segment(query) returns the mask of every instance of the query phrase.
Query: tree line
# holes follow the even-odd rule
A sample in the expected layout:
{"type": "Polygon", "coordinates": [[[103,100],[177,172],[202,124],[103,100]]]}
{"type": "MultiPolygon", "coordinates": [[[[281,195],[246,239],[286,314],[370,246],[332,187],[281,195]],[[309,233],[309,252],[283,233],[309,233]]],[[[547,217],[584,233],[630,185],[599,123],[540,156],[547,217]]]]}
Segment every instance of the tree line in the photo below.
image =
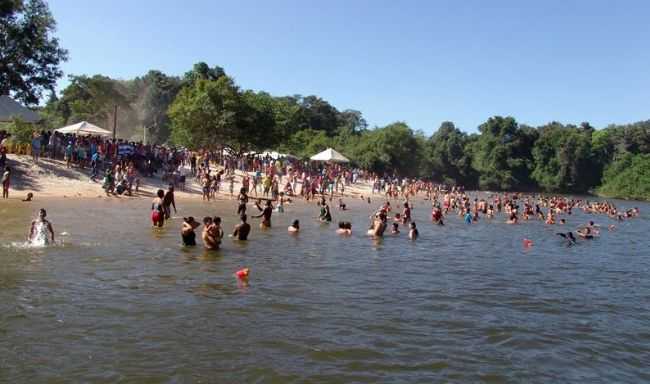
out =
{"type": "Polygon", "coordinates": [[[521,190],[574,193],[598,192],[605,195],[644,199],[650,198],[650,120],[624,125],[613,125],[597,130],[586,122],[577,126],[553,122],[537,127],[520,124],[512,117],[493,116],[479,126],[477,133],[464,133],[451,122],[445,122],[430,136],[412,129],[405,122],[397,122],[381,127],[369,127],[360,111],[350,109],[341,111],[318,96],[273,96],[268,93],[241,89],[221,67],[198,63],[180,78],[153,71],[132,80],[116,80],[103,76],[71,76],[70,83],[62,92],[60,98],[52,98],[41,111],[52,128],[82,120],[111,122],[113,106],[119,105],[119,132],[141,139],[146,128],[149,143],[165,143],[196,149],[229,147],[238,152],[273,149],[305,158],[331,146],[348,155],[355,165],[383,175],[427,178],[442,183],[486,190],[521,190]]]}
{"type": "Polygon", "coordinates": [[[43,0],[17,0],[0,3],[0,93],[9,94],[28,105],[35,106],[48,90],[51,95],[46,104],[39,108],[47,130],[86,120],[111,128],[116,121],[120,137],[141,140],[146,136],[149,143],[178,145],[193,149],[229,147],[239,152],[274,149],[304,158],[331,146],[346,154],[355,165],[381,174],[424,178],[444,183],[489,190],[533,190],[575,193],[596,192],[603,195],[650,200],[650,120],[624,125],[613,125],[597,130],[588,123],[575,125],[553,122],[537,127],[520,124],[512,117],[493,116],[480,125],[476,134],[460,131],[452,122],[445,122],[430,136],[412,129],[404,122],[396,122],[383,127],[369,127],[361,112],[349,109],[341,111],[318,96],[273,96],[267,93],[241,89],[222,67],[198,63],[182,76],[171,76],[155,70],[135,79],[119,80],[102,75],[86,76],[69,76],[69,85],[57,96],[53,90],[56,80],[63,75],[58,65],[67,59],[67,51],[61,48],[53,34],[56,23],[43,0]]]}

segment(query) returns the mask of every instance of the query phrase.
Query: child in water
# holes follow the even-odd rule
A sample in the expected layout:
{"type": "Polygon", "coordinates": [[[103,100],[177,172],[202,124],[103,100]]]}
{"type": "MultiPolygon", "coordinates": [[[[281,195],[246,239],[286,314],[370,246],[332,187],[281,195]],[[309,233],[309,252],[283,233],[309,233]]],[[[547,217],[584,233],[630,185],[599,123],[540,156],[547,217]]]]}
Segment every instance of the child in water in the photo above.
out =
{"type": "Polygon", "coordinates": [[[291,233],[295,233],[299,232],[300,228],[299,220],[294,220],[292,224],[288,227],[288,232],[291,233]]]}
{"type": "Polygon", "coordinates": [[[399,234],[400,232],[399,228],[399,224],[397,222],[393,222],[392,224],[392,228],[391,233],[395,235],[399,234]]]}
{"type": "Polygon", "coordinates": [[[49,239],[51,238],[51,243],[54,243],[54,233],[52,225],[46,218],[47,215],[46,210],[41,208],[39,211],[38,218],[31,223],[30,231],[28,237],[29,244],[41,246],[47,245],[50,243],[49,239]]]}
{"type": "Polygon", "coordinates": [[[351,223],[349,222],[340,221],[338,225],[338,229],[337,229],[336,233],[340,235],[351,235],[351,223]]]}
{"type": "Polygon", "coordinates": [[[411,222],[410,224],[409,239],[411,240],[415,240],[417,239],[419,235],[419,231],[417,230],[415,222],[411,222]]]}

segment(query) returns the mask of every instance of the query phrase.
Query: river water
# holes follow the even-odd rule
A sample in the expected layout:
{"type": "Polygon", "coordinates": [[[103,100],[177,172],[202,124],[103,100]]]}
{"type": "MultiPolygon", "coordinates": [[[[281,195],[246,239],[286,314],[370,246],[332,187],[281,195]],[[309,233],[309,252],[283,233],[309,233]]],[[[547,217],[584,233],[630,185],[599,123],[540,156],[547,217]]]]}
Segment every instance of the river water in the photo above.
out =
{"type": "MultiPolygon", "coordinates": [[[[567,248],[554,233],[567,230],[592,219],[606,227],[609,218],[578,213],[568,218],[567,228],[549,227],[537,222],[508,226],[501,217],[467,226],[458,217],[449,217],[444,228],[428,224],[429,207],[418,201],[413,213],[422,237],[413,243],[404,234],[375,241],[364,236],[372,206],[353,201],[348,212],[333,210],[334,220],[350,220],[356,233],[345,239],[334,234],[335,226],[316,223],[317,207],[300,204],[287,207],[284,214],[274,213],[272,230],[260,231],[255,220],[249,243],[242,244],[225,239],[223,249],[212,255],[201,248],[183,249],[179,244],[179,217],[161,231],[151,231],[148,200],[62,199],[30,203],[0,203],[0,383],[71,382],[102,383],[252,383],[395,383],[468,382],[505,383],[637,383],[650,381],[650,265],[648,204],[618,202],[625,207],[639,206],[643,216],[620,224],[614,232],[604,230],[600,238],[567,248]],[[29,222],[39,207],[46,207],[61,244],[45,249],[32,249],[21,246],[29,222]],[[237,280],[232,273],[245,266],[252,270],[248,286],[237,280]],[[292,238],[285,230],[292,219],[301,219],[302,233],[292,238]],[[523,248],[522,238],[533,239],[533,247],[523,248]]],[[[227,230],[235,224],[234,202],[208,203],[180,201],[178,216],[222,215],[227,230]]]]}

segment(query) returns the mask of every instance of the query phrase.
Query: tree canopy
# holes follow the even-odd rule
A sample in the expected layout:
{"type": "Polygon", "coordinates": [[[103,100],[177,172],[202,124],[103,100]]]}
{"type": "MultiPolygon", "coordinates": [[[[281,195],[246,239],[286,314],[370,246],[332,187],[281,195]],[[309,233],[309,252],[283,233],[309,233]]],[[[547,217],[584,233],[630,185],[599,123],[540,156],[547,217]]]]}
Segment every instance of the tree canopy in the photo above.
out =
{"type": "Polygon", "coordinates": [[[9,94],[27,105],[37,105],[42,96],[44,91],[53,92],[56,81],[64,74],[59,67],[60,63],[67,60],[67,51],[60,47],[58,39],[53,36],[56,24],[45,2],[41,0],[2,0],[0,4],[0,95],[9,94]]]}
{"type": "MultiPolygon", "coordinates": [[[[596,192],[612,194],[614,190],[631,191],[617,186],[628,180],[617,176],[624,167],[642,167],[644,157],[634,157],[650,153],[650,120],[596,130],[587,123],[569,126],[555,121],[535,128],[520,124],[512,117],[493,116],[478,127],[478,132],[470,134],[462,131],[451,122],[444,122],[429,136],[413,130],[405,122],[395,122],[382,127],[369,127],[362,113],[352,109],[340,110],[322,98],[314,95],[274,96],[266,92],[241,89],[222,67],[198,63],[182,76],[173,76],[154,70],[132,80],[115,80],[102,75],[86,76],[70,76],[70,82],[58,98],[52,97],[41,111],[51,128],[84,120],[91,120],[110,127],[114,105],[118,105],[118,130],[122,136],[141,139],[146,128],[148,142],[173,144],[195,149],[229,147],[239,152],[274,149],[304,159],[329,147],[334,147],[351,159],[353,165],[367,169],[380,175],[418,177],[453,185],[492,190],[534,190],[577,193],[596,192]]],[[[629,196],[643,196],[644,188],[631,187],[636,192],[629,196]]]]}

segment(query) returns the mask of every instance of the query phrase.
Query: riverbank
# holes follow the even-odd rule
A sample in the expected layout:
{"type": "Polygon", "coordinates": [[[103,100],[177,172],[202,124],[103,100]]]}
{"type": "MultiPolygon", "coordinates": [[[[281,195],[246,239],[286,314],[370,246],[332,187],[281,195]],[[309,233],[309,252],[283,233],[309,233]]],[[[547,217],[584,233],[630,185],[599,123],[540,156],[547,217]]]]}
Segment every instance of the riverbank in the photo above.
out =
{"type": "MultiPolygon", "coordinates": [[[[43,197],[68,198],[93,198],[126,199],[149,198],[153,197],[158,189],[166,189],[168,184],[157,177],[140,177],[140,186],[138,192],[130,196],[107,195],[101,187],[101,177],[96,183],[89,179],[90,168],[82,169],[77,167],[67,168],[64,161],[42,158],[35,164],[30,156],[9,154],[7,158],[7,164],[12,170],[10,199],[24,199],[29,192],[33,193],[35,199],[43,197]]],[[[183,190],[178,187],[175,193],[177,199],[202,199],[201,187],[195,179],[189,178],[183,190]]],[[[371,184],[361,182],[351,186],[347,186],[344,194],[336,193],[334,197],[357,198],[371,195],[371,184]]],[[[228,200],[235,197],[241,187],[241,183],[244,172],[237,171],[234,187],[235,196],[231,198],[226,181],[222,183],[222,189],[216,196],[216,200],[228,200]]]]}

